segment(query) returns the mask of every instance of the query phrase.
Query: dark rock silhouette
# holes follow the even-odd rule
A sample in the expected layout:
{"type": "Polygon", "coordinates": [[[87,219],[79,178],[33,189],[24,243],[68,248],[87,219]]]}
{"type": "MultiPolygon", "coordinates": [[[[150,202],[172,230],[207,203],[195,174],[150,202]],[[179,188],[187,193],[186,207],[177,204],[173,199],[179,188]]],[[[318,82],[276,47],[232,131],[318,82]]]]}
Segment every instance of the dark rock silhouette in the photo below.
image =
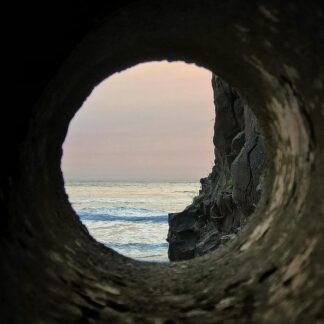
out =
{"type": "Polygon", "coordinates": [[[169,249],[169,257],[171,261],[188,259],[207,253],[236,236],[246,221],[247,217],[253,212],[259,200],[262,189],[262,182],[261,175],[265,164],[264,141],[254,114],[235,89],[214,74],[212,80],[216,117],[214,126],[215,164],[212,171],[207,178],[201,179],[201,189],[198,196],[194,198],[194,202],[182,212],[169,214],[169,231],[168,235],[169,249]]]}

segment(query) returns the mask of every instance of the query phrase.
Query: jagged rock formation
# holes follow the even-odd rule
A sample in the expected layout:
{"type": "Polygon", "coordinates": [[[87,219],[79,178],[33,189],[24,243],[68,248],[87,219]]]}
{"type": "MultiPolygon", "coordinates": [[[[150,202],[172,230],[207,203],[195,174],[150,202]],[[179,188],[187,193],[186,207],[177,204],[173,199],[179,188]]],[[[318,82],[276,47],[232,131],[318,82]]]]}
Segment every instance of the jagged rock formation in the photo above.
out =
{"type": "Polygon", "coordinates": [[[194,198],[194,202],[182,212],[169,214],[169,231],[168,235],[169,247],[169,257],[171,261],[189,259],[198,255],[202,255],[216,248],[236,235],[244,224],[248,216],[254,211],[262,190],[261,174],[265,163],[263,139],[255,116],[235,89],[214,74],[212,80],[216,117],[214,126],[215,164],[212,171],[207,178],[201,179],[201,189],[198,196],[194,198]]]}

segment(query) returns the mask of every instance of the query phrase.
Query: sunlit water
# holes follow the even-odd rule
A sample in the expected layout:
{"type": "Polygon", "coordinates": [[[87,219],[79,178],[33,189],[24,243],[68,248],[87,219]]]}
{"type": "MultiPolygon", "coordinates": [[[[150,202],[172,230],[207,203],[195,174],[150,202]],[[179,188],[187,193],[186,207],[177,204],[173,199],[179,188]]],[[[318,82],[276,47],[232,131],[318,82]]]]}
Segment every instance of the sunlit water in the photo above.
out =
{"type": "Polygon", "coordinates": [[[197,195],[200,187],[199,181],[195,182],[147,182],[127,183],[105,182],[67,182],[65,188],[74,209],[93,237],[100,242],[122,254],[138,260],[145,261],[168,262],[167,256],[168,244],[166,240],[168,229],[168,213],[181,211],[192,202],[193,197],[197,195]]]}

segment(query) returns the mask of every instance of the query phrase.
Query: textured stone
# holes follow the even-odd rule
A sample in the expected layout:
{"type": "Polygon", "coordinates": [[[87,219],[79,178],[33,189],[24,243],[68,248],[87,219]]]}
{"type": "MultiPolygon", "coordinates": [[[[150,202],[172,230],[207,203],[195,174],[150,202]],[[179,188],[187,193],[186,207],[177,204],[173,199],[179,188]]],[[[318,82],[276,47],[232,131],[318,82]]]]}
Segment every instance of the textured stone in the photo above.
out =
{"type": "Polygon", "coordinates": [[[263,140],[255,115],[240,96],[238,92],[223,80],[214,75],[212,79],[215,107],[214,141],[215,149],[215,165],[211,173],[207,178],[201,179],[201,188],[199,196],[195,198],[193,204],[180,213],[169,215],[169,232],[168,236],[169,246],[169,257],[171,261],[188,259],[198,255],[202,255],[218,247],[232,237],[241,229],[247,218],[254,210],[260,198],[262,190],[261,177],[264,165],[265,156],[263,140]],[[191,228],[195,228],[195,235],[188,237],[187,248],[190,253],[186,251],[186,242],[182,234],[186,229],[186,221],[191,228]],[[190,217],[190,211],[195,210],[195,217],[190,217]]]}
{"type": "MultiPolygon", "coordinates": [[[[5,63],[12,71],[13,80],[7,83],[14,93],[1,115],[0,139],[2,152],[0,174],[0,245],[1,293],[0,314],[2,323],[294,323],[322,323],[324,307],[324,235],[323,167],[324,163],[324,65],[323,1],[281,1],[277,0],[239,1],[200,0],[132,1],[117,1],[53,4],[48,10],[48,3],[41,4],[34,2],[14,3],[12,24],[7,29],[7,34],[14,30],[8,50],[13,60],[5,63]],[[235,87],[246,100],[257,118],[264,135],[267,167],[264,177],[262,196],[257,208],[238,237],[229,244],[206,255],[186,261],[167,264],[140,263],[124,257],[93,240],[77,218],[67,199],[60,164],[63,143],[70,121],[94,87],[108,76],[141,62],[163,59],[194,62],[211,70],[235,87]]],[[[217,208],[210,207],[210,218],[218,214],[217,208]]],[[[214,171],[214,180],[220,176],[214,171]]]]}

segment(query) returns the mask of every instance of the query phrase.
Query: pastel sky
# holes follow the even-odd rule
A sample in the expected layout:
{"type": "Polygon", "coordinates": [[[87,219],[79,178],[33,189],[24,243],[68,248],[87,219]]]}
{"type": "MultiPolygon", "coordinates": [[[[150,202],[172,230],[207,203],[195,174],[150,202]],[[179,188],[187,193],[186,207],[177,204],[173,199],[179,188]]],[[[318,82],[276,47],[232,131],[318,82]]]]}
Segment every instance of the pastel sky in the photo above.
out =
{"type": "Polygon", "coordinates": [[[208,175],[212,168],[214,156],[212,139],[213,135],[214,111],[211,82],[211,72],[192,64],[162,61],[141,64],[111,76],[94,89],[72,121],[63,148],[62,169],[66,180],[101,180],[124,181],[161,181],[196,180],[208,175]]]}

